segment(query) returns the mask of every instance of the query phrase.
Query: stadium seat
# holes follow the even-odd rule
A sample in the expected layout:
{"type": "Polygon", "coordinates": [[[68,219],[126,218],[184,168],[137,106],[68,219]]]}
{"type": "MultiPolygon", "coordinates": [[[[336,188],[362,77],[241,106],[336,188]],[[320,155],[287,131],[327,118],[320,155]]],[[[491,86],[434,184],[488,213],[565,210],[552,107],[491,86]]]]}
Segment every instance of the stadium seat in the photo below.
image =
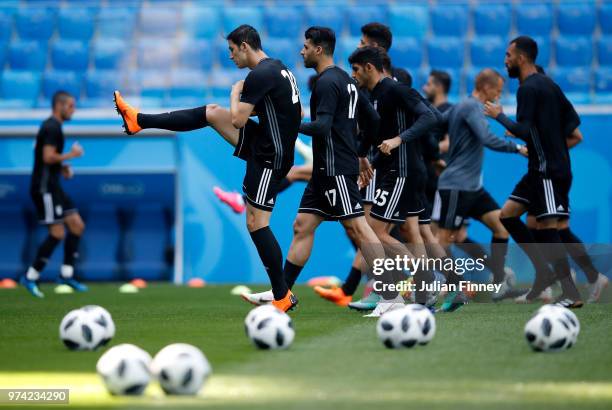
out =
{"type": "Polygon", "coordinates": [[[47,105],[54,93],[60,90],[66,91],[72,94],[77,100],[80,98],[82,82],[82,74],[71,71],[50,70],[44,73],[42,85],[44,104],[47,105]]]}
{"type": "Polygon", "coordinates": [[[41,76],[40,72],[5,70],[2,74],[0,86],[0,95],[4,101],[4,99],[14,101],[21,100],[21,107],[33,107],[36,100],[40,92],[41,76]]]}
{"type": "Polygon", "coordinates": [[[127,52],[127,46],[125,41],[117,38],[98,38],[92,43],[93,64],[95,68],[104,70],[111,69],[118,69],[123,65],[127,52]]]}
{"type": "Polygon", "coordinates": [[[221,18],[218,9],[210,7],[187,7],[183,9],[183,15],[182,26],[189,37],[200,39],[212,39],[218,36],[221,31],[221,18]]]}
{"type": "Polygon", "coordinates": [[[261,10],[255,7],[225,7],[223,14],[223,26],[224,34],[226,35],[242,24],[247,24],[252,26],[258,31],[263,33],[263,18],[261,10]]]}
{"type": "Polygon", "coordinates": [[[343,37],[338,40],[336,44],[335,59],[336,64],[342,67],[348,67],[348,59],[351,54],[355,51],[359,43],[360,39],[359,37],[343,37]]]}
{"type": "MultiPolygon", "coordinates": [[[[230,58],[230,53],[228,49],[228,44],[226,40],[218,40],[214,45],[214,54],[218,63],[221,67],[229,69],[236,68],[235,64],[233,62],[230,58]]],[[[265,51],[265,43],[263,46],[265,51]]]]}
{"type": "Polygon", "coordinates": [[[595,98],[597,103],[605,103],[609,104],[612,103],[612,68],[608,67],[599,67],[595,73],[595,98]]]}
{"type": "Polygon", "coordinates": [[[325,5],[319,5],[306,8],[306,23],[305,27],[316,26],[322,26],[331,28],[335,31],[336,38],[340,38],[343,34],[346,21],[345,20],[345,8],[340,5],[333,6],[325,5]]]}
{"type": "Polygon", "coordinates": [[[112,94],[114,90],[121,89],[121,85],[122,76],[120,71],[110,70],[90,70],[85,75],[85,94],[88,99],[104,99],[108,100],[112,94]]]}
{"type": "Polygon", "coordinates": [[[603,34],[612,34],[612,3],[602,3],[599,8],[598,17],[599,25],[603,34]]]}
{"type": "Polygon", "coordinates": [[[387,10],[386,5],[382,4],[381,5],[371,6],[361,6],[351,7],[347,9],[349,28],[349,35],[359,37],[361,36],[361,27],[366,24],[372,22],[376,22],[384,24],[387,24],[387,10]]]}
{"type": "Polygon", "coordinates": [[[431,9],[431,23],[433,32],[437,36],[464,36],[467,30],[468,24],[468,11],[466,6],[458,5],[441,4],[431,9]]]}
{"type": "Polygon", "coordinates": [[[97,28],[98,36],[105,39],[112,38],[127,40],[131,39],[136,19],[136,10],[131,8],[123,7],[107,7],[101,9],[98,15],[97,22],[97,28]]]}
{"type": "Polygon", "coordinates": [[[170,79],[169,103],[173,106],[183,106],[183,104],[178,104],[177,101],[181,101],[185,102],[188,100],[198,101],[202,102],[207,95],[207,77],[202,71],[190,69],[176,69],[171,72],[170,79]]]}
{"type": "Polygon", "coordinates": [[[597,49],[598,61],[600,66],[612,66],[612,36],[602,36],[597,42],[597,49]]]}
{"type": "Polygon", "coordinates": [[[145,38],[141,38],[136,45],[138,67],[147,70],[152,69],[150,70],[171,69],[175,58],[176,48],[168,41],[165,46],[161,46],[159,39],[145,38]]]}
{"type": "Polygon", "coordinates": [[[551,58],[551,42],[550,37],[533,37],[537,43],[538,47],[538,56],[535,62],[540,65],[546,69],[549,66],[551,58]]]}
{"type": "Polygon", "coordinates": [[[419,41],[414,38],[409,37],[405,38],[395,38],[389,53],[393,66],[412,69],[421,67],[423,59],[423,49],[419,41]]]}
{"type": "Polygon", "coordinates": [[[85,8],[68,7],[60,10],[58,17],[58,31],[61,38],[66,39],[72,39],[86,41],[92,37],[94,30],[94,15],[91,9],[85,8]]]}
{"type": "Polygon", "coordinates": [[[168,245],[169,231],[164,210],[161,205],[151,204],[147,205],[138,205],[134,210],[132,220],[126,232],[126,242],[127,258],[125,266],[129,278],[141,278],[147,280],[158,280],[169,279],[170,271],[165,259],[165,253],[168,245]]]}
{"type": "Polygon", "coordinates": [[[272,6],[265,9],[264,14],[265,23],[268,36],[273,37],[295,39],[303,34],[302,14],[298,8],[284,6],[276,7],[272,6]]]}
{"type": "Polygon", "coordinates": [[[45,69],[47,58],[47,48],[46,43],[41,43],[37,41],[27,40],[15,40],[10,43],[8,53],[8,59],[10,67],[17,70],[34,70],[41,71],[45,69]]]}
{"type": "Polygon", "coordinates": [[[556,40],[556,59],[559,66],[565,67],[590,66],[592,60],[593,48],[591,38],[587,36],[581,37],[574,36],[570,37],[559,36],[556,40]]]}
{"type": "Polygon", "coordinates": [[[473,66],[482,67],[496,67],[502,65],[505,57],[506,42],[499,37],[487,36],[479,36],[473,38],[470,44],[470,52],[471,62],[473,66]]]}
{"type": "Polygon", "coordinates": [[[542,36],[549,36],[553,26],[553,15],[551,7],[547,4],[529,3],[523,3],[515,5],[514,13],[517,31],[519,35],[542,36]]]}
{"type": "Polygon", "coordinates": [[[151,98],[163,100],[167,97],[169,82],[169,73],[166,69],[162,70],[151,69],[151,70],[130,71],[131,76],[137,76],[135,81],[140,90],[140,96],[146,98],[151,98]]]}
{"type": "Polygon", "coordinates": [[[505,39],[509,32],[511,27],[511,17],[510,8],[505,4],[484,4],[480,3],[475,6],[473,13],[475,37],[482,35],[493,35],[501,37],[505,39]]]}
{"type": "Polygon", "coordinates": [[[140,14],[140,23],[139,21],[140,32],[143,36],[163,38],[165,40],[170,37],[174,37],[179,27],[179,14],[177,8],[163,7],[149,7],[147,8],[142,8],[140,14]]]}
{"type": "Polygon", "coordinates": [[[113,205],[94,205],[83,214],[87,227],[86,233],[82,238],[80,251],[82,255],[80,263],[77,266],[82,279],[94,281],[103,280],[120,280],[120,268],[118,256],[121,237],[121,232],[117,210],[113,205]]]}
{"type": "Polygon", "coordinates": [[[557,10],[557,23],[559,31],[561,35],[583,35],[588,36],[592,35],[596,24],[595,5],[586,3],[579,4],[575,3],[559,3],[557,10]]]}
{"type": "Polygon", "coordinates": [[[234,69],[216,69],[210,72],[208,82],[212,98],[229,98],[232,84],[241,79],[244,79],[246,74],[234,67],[234,69]]]}
{"type": "Polygon", "coordinates": [[[0,230],[0,247],[6,251],[0,253],[0,277],[7,278],[17,279],[17,277],[25,272],[25,266],[23,258],[27,243],[28,228],[21,207],[9,207],[4,205],[0,207],[0,226],[3,226],[0,230]]]}
{"type": "Polygon", "coordinates": [[[449,67],[459,69],[463,66],[464,54],[464,44],[463,39],[451,37],[447,38],[441,37],[434,37],[428,41],[427,46],[430,66],[435,67],[449,67]]]}
{"type": "Polygon", "coordinates": [[[7,56],[8,48],[6,44],[1,44],[0,42],[0,68],[2,68],[4,67],[7,60],[7,56]]]}
{"type": "Polygon", "coordinates": [[[185,68],[204,70],[211,70],[215,62],[212,43],[207,40],[195,40],[187,39],[179,43],[178,48],[178,60],[180,65],[185,68]]]}
{"type": "Polygon", "coordinates": [[[41,40],[48,40],[51,36],[55,27],[56,14],[53,10],[41,7],[34,8],[23,8],[18,10],[15,16],[15,27],[18,34],[21,39],[41,40]]]}
{"type": "Polygon", "coordinates": [[[427,7],[422,5],[394,5],[389,7],[389,25],[394,36],[403,37],[410,37],[423,38],[427,33],[429,29],[429,15],[427,7]]]}
{"type": "Polygon", "coordinates": [[[550,75],[566,94],[568,99],[573,103],[578,104],[588,103],[590,100],[590,94],[592,83],[592,73],[590,68],[581,67],[579,68],[558,68],[550,71],[550,75]]]}
{"type": "Polygon", "coordinates": [[[9,40],[12,34],[13,22],[13,16],[0,8],[0,43],[3,43],[9,40]]]}
{"type": "Polygon", "coordinates": [[[76,40],[56,40],[51,47],[51,58],[54,68],[66,70],[79,70],[83,71],[87,69],[89,62],[89,49],[88,45],[76,40]]]}
{"type": "Polygon", "coordinates": [[[298,59],[301,60],[299,43],[297,43],[288,39],[282,39],[268,38],[265,43],[265,51],[270,57],[281,60],[289,69],[294,69],[298,63],[298,59]]]}

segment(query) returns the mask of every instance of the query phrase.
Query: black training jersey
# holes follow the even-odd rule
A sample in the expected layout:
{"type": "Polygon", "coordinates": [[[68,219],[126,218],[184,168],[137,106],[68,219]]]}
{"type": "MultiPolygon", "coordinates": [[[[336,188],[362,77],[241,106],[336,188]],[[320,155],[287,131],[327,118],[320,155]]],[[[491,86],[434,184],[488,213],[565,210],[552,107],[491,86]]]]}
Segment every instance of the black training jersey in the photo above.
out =
{"type": "Polygon", "coordinates": [[[60,180],[62,164],[58,163],[50,165],[44,163],[43,158],[43,146],[48,145],[55,147],[57,153],[61,154],[63,152],[65,141],[61,123],[55,117],[50,117],[42,123],[37,135],[36,140],[34,162],[34,166],[31,179],[31,193],[43,193],[52,192],[56,189],[60,188],[60,180]]]}
{"type": "Polygon", "coordinates": [[[528,165],[529,172],[535,172],[548,177],[565,177],[571,175],[570,159],[566,139],[580,125],[580,120],[572,105],[556,83],[547,76],[540,74],[533,74],[526,78],[520,86],[517,92],[517,121],[530,127],[530,138],[526,139],[529,154],[528,165]]]}
{"type": "MultiPolygon", "coordinates": [[[[403,131],[407,130],[413,125],[417,118],[413,110],[419,103],[424,102],[428,104],[417,91],[412,88],[397,82],[390,78],[383,78],[370,93],[371,101],[380,116],[379,140],[375,142],[377,147],[384,140],[396,137],[403,131]]],[[[397,148],[391,151],[391,155],[386,155],[379,153],[375,161],[377,168],[387,171],[396,170],[400,176],[418,175],[422,176],[425,172],[425,167],[419,140],[404,142],[397,148]]]]}
{"type": "Polygon", "coordinates": [[[412,87],[412,78],[411,76],[405,69],[396,67],[392,67],[391,70],[391,75],[394,80],[402,84],[412,87]]]}
{"type": "Polygon", "coordinates": [[[329,134],[321,137],[313,136],[313,172],[329,176],[344,175],[354,175],[359,173],[359,165],[357,153],[357,118],[359,107],[359,94],[357,86],[353,79],[342,69],[332,65],[319,74],[312,92],[310,102],[311,121],[315,121],[318,115],[325,113],[333,115],[333,123],[329,134]]]}
{"type": "Polygon", "coordinates": [[[256,67],[250,71],[245,79],[240,101],[253,104],[264,133],[251,140],[251,150],[255,159],[264,165],[276,169],[288,169],[293,165],[294,157],[294,148],[301,120],[301,107],[298,88],[295,77],[281,61],[276,59],[267,58],[260,61],[256,67]]]}

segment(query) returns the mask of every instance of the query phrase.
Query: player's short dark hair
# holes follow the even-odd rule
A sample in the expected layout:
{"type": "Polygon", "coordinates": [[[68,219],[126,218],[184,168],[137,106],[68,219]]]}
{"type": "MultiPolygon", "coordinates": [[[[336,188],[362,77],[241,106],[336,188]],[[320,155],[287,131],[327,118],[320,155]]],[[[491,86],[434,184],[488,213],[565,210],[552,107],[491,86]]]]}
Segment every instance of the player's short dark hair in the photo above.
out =
{"type": "Polygon", "coordinates": [[[244,42],[249,45],[252,49],[256,51],[262,48],[261,44],[261,40],[259,34],[255,28],[247,24],[243,24],[238,27],[231,32],[227,35],[226,40],[231,41],[235,44],[239,46],[244,42]]]}
{"type": "Polygon", "coordinates": [[[318,26],[314,26],[307,29],[305,33],[305,38],[310,40],[315,46],[321,46],[325,54],[331,57],[334,53],[336,41],[336,37],[334,31],[330,28],[318,26]]]}
{"type": "Polygon", "coordinates": [[[383,52],[383,69],[389,73],[391,73],[392,65],[390,56],[385,52],[384,54],[383,52]]]}
{"type": "Polygon", "coordinates": [[[538,46],[536,41],[530,37],[526,36],[519,36],[512,40],[509,44],[515,44],[516,49],[521,53],[527,57],[530,62],[535,63],[538,53],[538,46]]]}
{"type": "Polygon", "coordinates": [[[482,90],[484,86],[489,86],[494,87],[498,85],[500,79],[504,79],[500,73],[493,69],[485,68],[478,73],[475,80],[475,88],[478,90],[482,90]]]}
{"type": "Polygon", "coordinates": [[[447,72],[440,70],[431,70],[430,74],[429,74],[438,85],[442,86],[444,93],[448,94],[450,90],[452,81],[450,76],[447,72]]]}
{"type": "Polygon", "coordinates": [[[377,70],[382,72],[384,68],[384,55],[387,53],[381,47],[367,46],[368,47],[358,48],[352,53],[349,58],[349,62],[351,65],[355,64],[364,66],[368,63],[372,64],[377,70]]]}
{"type": "Polygon", "coordinates": [[[363,35],[376,42],[379,46],[383,48],[387,51],[391,48],[392,42],[392,34],[388,26],[381,23],[376,22],[372,22],[365,25],[361,27],[361,31],[363,35]]]}
{"type": "Polygon", "coordinates": [[[55,108],[58,104],[63,103],[69,98],[74,98],[74,96],[68,92],[63,90],[58,90],[53,94],[52,99],[52,109],[56,109],[55,108]]]}

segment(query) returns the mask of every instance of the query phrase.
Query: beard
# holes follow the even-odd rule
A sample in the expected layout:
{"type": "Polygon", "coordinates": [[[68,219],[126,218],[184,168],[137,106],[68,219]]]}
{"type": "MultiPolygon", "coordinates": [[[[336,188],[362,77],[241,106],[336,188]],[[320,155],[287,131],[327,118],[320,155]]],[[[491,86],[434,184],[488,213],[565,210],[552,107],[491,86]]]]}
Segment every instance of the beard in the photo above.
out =
{"type": "Polygon", "coordinates": [[[435,95],[427,93],[426,94],[426,98],[428,102],[433,103],[435,99],[435,95]]]}
{"type": "Polygon", "coordinates": [[[511,66],[513,67],[507,66],[506,69],[507,67],[508,76],[511,78],[518,78],[520,74],[520,71],[518,66],[511,66]]]}
{"type": "Polygon", "coordinates": [[[307,68],[314,68],[318,65],[313,61],[308,59],[304,59],[304,67],[307,68]]]}

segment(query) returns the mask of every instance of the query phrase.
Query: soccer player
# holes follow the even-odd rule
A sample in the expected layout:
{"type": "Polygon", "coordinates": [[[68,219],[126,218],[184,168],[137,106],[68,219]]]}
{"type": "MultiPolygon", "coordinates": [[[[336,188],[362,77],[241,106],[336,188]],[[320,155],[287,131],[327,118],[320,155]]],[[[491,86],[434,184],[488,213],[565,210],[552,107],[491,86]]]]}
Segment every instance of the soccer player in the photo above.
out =
{"type": "MultiPolygon", "coordinates": [[[[392,45],[392,34],[388,26],[376,22],[372,22],[361,27],[362,36],[360,40],[359,47],[373,46],[383,48],[388,53],[392,45]]],[[[407,71],[401,68],[390,66],[386,72],[392,79],[408,86],[412,86],[412,77],[407,71]]]]}
{"type": "Polygon", "coordinates": [[[119,92],[115,92],[116,107],[123,119],[126,132],[131,135],[145,128],[158,128],[176,131],[188,131],[211,125],[227,142],[236,147],[234,155],[246,161],[246,171],[243,187],[247,203],[246,224],[271,282],[274,299],[271,303],[282,311],[290,310],[297,304],[297,300],[285,283],[283,272],[283,259],[280,247],[268,224],[276,201],[279,185],[293,164],[294,156],[294,146],[301,120],[301,107],[298,87],[294,76],[280,60],[270,58],[262,49],[260,37],[257,31],[249,25],[242,25],[228,34],[227,39],[231,58],[238,68],[247,68],[251,70],[245,78],[233,85],[230,98],[231,106],[229,111],[213,104],[197,108],[153,115],[140,113],[125,102],[119,92]],[[253,112],[257,114],[259,123],[249,119],[253,112]]]}
{"type": "Polygon", "coordinates": [[[524,296],[526,301],[534,300],[544,290],[552,276],[547,264],[553,267],[554,273],[562,288],[562,294],[558,301],[560,305],[571,308],[582,308],[583,302],[571,276],[566,250],[563,246],[558,230],[560,220],[569,216],[569,194],[572,176],[566,138],[581,124],[578,115],[559,87],[548,77],[537,72],[535,64],[538,51],[537,43],[531,37],[521,36],[511,41],[506,52],[505,65],[511,78],[518,78],[520,83],[517,93],[517,121],[513,121],[504,115],[499,104],[487,102],[485,106],[485,114],[495,119],[514,135],[527,143],[529,155],[528,170],[515,188],[501,210],[501,221],[518,244],[530,243],[533,239],[526,225],[519,218],[529,209],[537,219],[536,242],[546,245],[533,249],[525,246],[536,268],[536,279],[530,292],[524,296]]]}
{"type": "Polygon", "coordinates": [[[482,168],[484,157],[484,147],[500,152],[517,153],[527,156],[527,151],[525,147],[516,143],[498,138],[490,131],[489,125],[483,111],[483,104],[488,101],[498,101],[503,89],[504,81],[502,76],[494,70],[484,69],[477,75],[474,89],[470,97],[452,107],[443,115],[444,121],[448,125],[449,135],[449,149],[447,157],[447,166],[439,177],[437,199],[440,212],[438,235],[442,245],[448,247],[467,217],[475,218],[485,224],[492,232],[491,258],[486,261],[493,274],[493,283],[503,285],[499,292],[492,296],[495,301],[510,297],[516,297],[523,293],[514,292],[505,277],[504,268],[509,236],[499,219],[500,207],[482,185],[482,168]]]}
{"type": "Polygon", "coordinates": [[[57,91],[52,98],[52,115],[42,123],[36,138],[34,166],[32,174],[30,193],[35,206],[39,222],[48,227],[48,235],[38,249],[35,260],[24,275],[20,279],[21,284],[35,297],[43,298],[44,296],[37,284],[43,270],[57,245],[64,239],[64,260],[60,270],[60,282],[67,285],[80,292],[88,289],[74,278],[74,267],[78,254],[79,241],[86,227],[71,199],[62,189],[60,181],[61,176],[69,180],[74,174],[72,168],[66,161],[80,157],[84,154],[83,148],[76,141],[69,152],[63,153],[65,142],[62,126],[64,122],[70,120],[75,111],[75,98],[65,91],[57,91]],[[65,234],[64,224],[68,229],[68,235],[65,234]]]}

